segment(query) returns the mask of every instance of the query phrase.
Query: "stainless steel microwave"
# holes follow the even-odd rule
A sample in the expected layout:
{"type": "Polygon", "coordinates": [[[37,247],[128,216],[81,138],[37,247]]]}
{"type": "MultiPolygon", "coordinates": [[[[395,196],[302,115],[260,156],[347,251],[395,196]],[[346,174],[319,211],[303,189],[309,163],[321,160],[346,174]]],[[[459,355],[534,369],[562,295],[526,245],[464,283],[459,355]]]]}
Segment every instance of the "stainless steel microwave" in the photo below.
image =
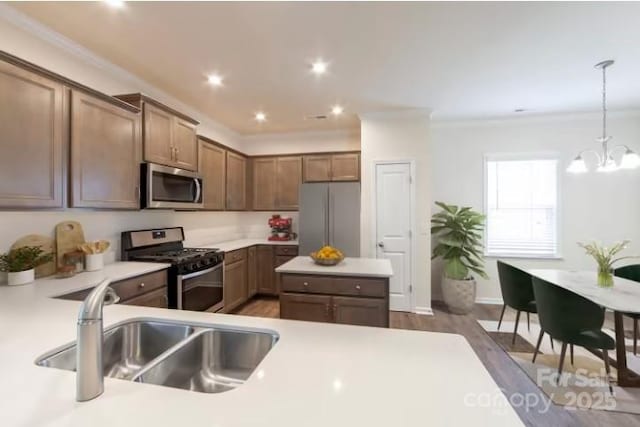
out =
{"type": "Polygon", "coordinates": [[[142,185],[141,198],[141,202],[143,208],[172,209],[195,209],[203,207],[203,181],[201,176],[194,172],[166,166],[150,163],[143,163],[141,167],[141,181],[142,185]]]}

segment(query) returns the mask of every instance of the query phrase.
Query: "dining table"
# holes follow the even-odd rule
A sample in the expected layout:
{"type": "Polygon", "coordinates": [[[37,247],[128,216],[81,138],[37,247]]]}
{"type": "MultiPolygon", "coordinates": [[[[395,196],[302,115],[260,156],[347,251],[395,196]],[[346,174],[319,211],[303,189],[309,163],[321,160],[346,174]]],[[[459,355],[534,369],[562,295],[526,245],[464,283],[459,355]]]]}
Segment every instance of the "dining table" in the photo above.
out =
{"type": "Polygon", "coordinates": [[[614,322],[616,349],[616,358],[615,363],[618,373],[618,385],[624,387],[640,387],[640,375],[628,369],[623,318],[625,313],[640,313],[640,283],[619,277],[614,277],[614,285],[610,287],[600,287],[597,283],[597,273],[593,271],[575,271],[555,269],[528,269],[528,273],[547,282],[573,292],[613,312],[614,316],[614,322]]]}

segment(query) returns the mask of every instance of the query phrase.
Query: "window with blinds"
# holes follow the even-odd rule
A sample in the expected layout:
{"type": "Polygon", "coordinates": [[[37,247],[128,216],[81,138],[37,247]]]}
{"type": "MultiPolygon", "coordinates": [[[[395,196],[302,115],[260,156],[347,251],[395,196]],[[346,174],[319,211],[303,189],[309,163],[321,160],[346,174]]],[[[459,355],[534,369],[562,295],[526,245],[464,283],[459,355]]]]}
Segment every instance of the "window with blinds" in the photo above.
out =
{"type": "Polygon", "coordinates": [[[558,245],[558,160],[548,158],[495,158],[487,157],[485,166],[486,180],[485,202],[487,219],[486,223],[485,254],[489,256],[518,256],[535,258],[555,257],[559,256],[558,245]]]}

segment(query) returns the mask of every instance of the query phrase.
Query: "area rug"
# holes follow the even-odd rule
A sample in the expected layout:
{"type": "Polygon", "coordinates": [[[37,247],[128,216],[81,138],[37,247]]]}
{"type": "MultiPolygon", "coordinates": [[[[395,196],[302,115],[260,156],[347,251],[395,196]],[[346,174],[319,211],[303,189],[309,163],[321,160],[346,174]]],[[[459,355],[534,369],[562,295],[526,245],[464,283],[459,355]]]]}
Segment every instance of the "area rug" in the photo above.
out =
{"type": "MultiPolygon", "coordinates": [[[[580,347],[574,347],[574,363],[571,362],[568,348],[562,374],[559,378],[557,373],[561,343],[556,341],[552,349],[548,335],[544,337],[535,365],[532,360],[539,333],[539,325],[532,322],[530,330],[521,322],[515,344],[512,344],[514,322],[503,321],[499,332],[497,328],[498,321],[488,321],[480,320],[478,322],[496,344],[502,348],[520,367],[529,377],[550,399],[555,404],[569,409],[598,410],[640,414],[640,388],[619,388],[615,382],[617,373],[614,367],[611,368],[610,382],[613,388],[613,394],[610,393],[603,362],[600,358],[580,347]]],[[[628,348],[627,361],[631,369],[640,372],[640,358],[631,352],[631,338],[626,343],[628,348]]],[[[609,351],[610,357],[615,358],[615,351],[609,351]]],[[[613,330],[606,333],[613,334],[613,330]]]]}

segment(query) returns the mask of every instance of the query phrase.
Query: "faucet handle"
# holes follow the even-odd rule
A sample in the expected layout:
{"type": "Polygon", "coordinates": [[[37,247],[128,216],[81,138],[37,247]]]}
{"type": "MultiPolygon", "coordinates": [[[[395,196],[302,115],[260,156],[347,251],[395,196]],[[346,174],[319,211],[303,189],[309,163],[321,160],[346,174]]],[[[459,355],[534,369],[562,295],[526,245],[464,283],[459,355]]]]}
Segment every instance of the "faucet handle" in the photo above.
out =
{"type": "Polygon", "coordinates": [[[117,304],[121,299],[113,288],[109,286],[106,290],[104,301],[105,306],[106,305],[117,304]]]}

